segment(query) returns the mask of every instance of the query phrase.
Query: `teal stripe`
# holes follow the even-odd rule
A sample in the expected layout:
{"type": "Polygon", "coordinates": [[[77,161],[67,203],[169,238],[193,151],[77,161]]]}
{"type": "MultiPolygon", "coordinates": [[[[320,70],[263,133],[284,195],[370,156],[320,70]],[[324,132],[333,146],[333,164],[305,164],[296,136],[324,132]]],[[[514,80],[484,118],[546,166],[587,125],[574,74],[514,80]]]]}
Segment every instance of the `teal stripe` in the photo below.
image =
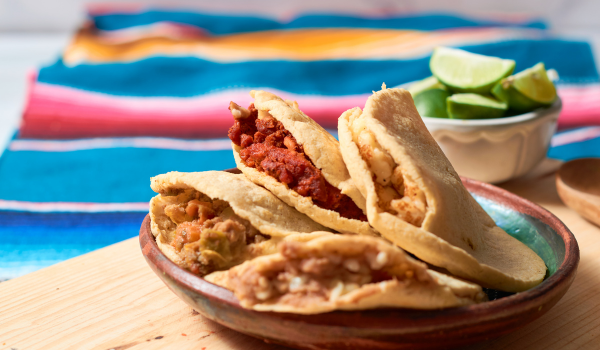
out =
{"type": "MultiPolygon", "coordinates": [[[[394,86],[420,79],[430,75],[429,57],[407,60],[359,60],[303,61],[256,61],[236,63],[217,63],[193,57],[153,57],[131,63],[83,64],[68,68],[60,60],[51,66],[41,69],[38,78],[40,82],[67,86],[90,91],[122,96],[150,96],[190,97],[231,88],[270,88],[300,94],[312,94],[330,96],[340,96],[367,93],[380,88],[382,82],[394,86]]],[[[514,59],[517,63],[516,71],[530,67],[541,61],[545,62],[547,68],[553,68],[557,70],[563,82],[594,82],[598,80],[598,75],[589,43],[549,39],[540,41],[520,40],[476,45],[465,47],[469,51],[498,57],[514,59]]]]}
{"type": "Polygon", "coordinates": [[[302,15],[288,22],[283,22],[262,17],[221,15],[208,14],[186,11],[149,10],[138,13],[116,13],[91,16],[97,29],[110,31],[163,22],[171,22],[198,27],[213,35],[222,35],[255,31],[296,29],[307,28],[363,28],[417,30],[427,31],[471,27],[521,27],[542,29],[546,28],[546,24],[539,19],[517,23],[483,20],[444,14],[427,14],[379,17],[373,18],[327,14],[309,15],[302,15]]]}
{"type": "Polygon", "coordinates": [[[68,152],[6,151],[0,160],[0,179],[6,179],[0,183],[0,199],[40,202],[53,202],[57,201],[109,203],[120,202],[147,202],[155,194],[150,188],[150,177],[171,171],[195,171],[218,170],[235,167],[232,150],[198,152],[155,149],[123,148],[119,149],[102,149],[68,152]]]}
{"type": "Polygon", "coordinates": [[[582,158],[600,158],[600,137],[594,138],[578,142],[563,145],[550,148],[547,155],[549,158],[562,160],[565,161],[582,158]]]}

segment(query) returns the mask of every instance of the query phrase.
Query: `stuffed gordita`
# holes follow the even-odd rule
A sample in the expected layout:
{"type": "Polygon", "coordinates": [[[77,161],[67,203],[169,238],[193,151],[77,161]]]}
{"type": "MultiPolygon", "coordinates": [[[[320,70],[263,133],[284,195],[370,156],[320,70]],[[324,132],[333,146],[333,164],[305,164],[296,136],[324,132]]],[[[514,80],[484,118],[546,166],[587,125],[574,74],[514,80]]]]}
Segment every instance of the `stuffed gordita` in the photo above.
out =
{"type": "Polygon", "coordinates": [[[455,275],[475,281],[487,287],[512,292],[524,291],[540,283],[545,276],[546,267],[542,259],[528,247],[499,228],[464,187],[458,175],[436,142],[426,128],[416,109],[410,93],[402,89],[387,89],[374,93],[367,101],[363,111],[359,107],[346,111],[339,119],[339,135],[343,157],[353,180],[365,198],[367,214],[370,223],[384,237],[426,262],[446,269],[455,275]]]}
{"type": "Polygon", "coordinates": [[[410,257],[405,252],[380,238],[366,236],[325,234],[304,242],[294,241],[281,242],[278,253],[253,259],[226,271],[220,271],[206,276],[207,280],[232,290],[243,307],[260,311],[286,312],[304,314],[314,314],[340,310],[359,310],[388,307],[396,307],[420,309],[438,309],[475,304],[488,299],[480,286],[430,270],[425,264],[410,257]]]}
{"type": "Polygon", "coordinates": [[[300,239],[312,232],[329,230],[283,202],[267,190],[251,182],[242,175],[216,171],[209,171],[197,173],[186,173],[172,172],[151,178],[151,188],[159,194],[150,201],[151,230],[161,251],[172,261],[194,273],[202,276],[214,271],[227,269],[255,257],[276,252],[277,244],[287,239],[300,239]]]}
{"type": "Polygon", "coordinates": [[[263,91],[252,91],[250,95],[256,99],[248,109],[231,102],[230,109],[235,121],[229,132],[229,137],[232,141],[235,160],[238,168],[252,181],[266,188],[289,205],[323,225],[340,232],[373,235],[377,234],[369,224],[364,212],[365,200],[354,184],[347,170],[340,151],[339,143],[333,136],[300,110],[297,103],[293,101],[286,101],[270,93],[263,91]]]}

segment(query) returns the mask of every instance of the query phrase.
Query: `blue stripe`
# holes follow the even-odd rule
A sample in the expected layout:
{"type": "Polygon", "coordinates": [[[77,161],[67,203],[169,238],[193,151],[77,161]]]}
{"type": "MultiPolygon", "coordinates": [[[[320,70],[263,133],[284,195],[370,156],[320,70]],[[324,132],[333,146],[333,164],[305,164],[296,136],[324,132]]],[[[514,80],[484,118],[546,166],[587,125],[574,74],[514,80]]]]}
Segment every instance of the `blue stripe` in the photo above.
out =
{"type": "MultiPolygon", "coordinates": [[[[146,202],[154,195],[149,186],[149,177],[170,171],[195,171],[218,170],[235,167],[231,151],[204,151],[200,152],[151,149],[122,148],[65,152],[6,151],[0,160],[0,178],[11,180],[0,182],[0,199],[39,202],[94,202],[98,203],[131,202],[146,202]]],[[[568,160],[586,157],[600,157],[600,137],[580,142],[554,147],[549,150],[548,156],[555,159],[568,160]]],[[[9,221],[2,220],[3,227],[12,225],[9,221]]],[[[42,220],[40,226],[49,225],[42,220]]]]}
{"type": "Polygon", "coordinates": [[[372,18],[353,16],[319,14],[320,15],[304,15],[296,18],[289,22],[282,22],[267,18],[248,16],[232,16],[197,13],[185,11],[150,10],[145,12],[130,14],[108,14],[91,16],[97,29],[110,31],[163,22],[171,22],[198,27],[214,35],[220,35],[256,31],[296,29],[303,28],[365,28],[388,29],[419,30],[427,31],[456,28],[489,26],[500,27],[520,27],[546,29],[546,24],[540,20],[535,20],[518,23],[511,23],[473,19],[445,14],[427,14],[372,18]]]}
{"type": "MultiPolygon", "coordinates": [[[[208,61],[193,57],[154,57],[131,63],[84,64],[73,67],[66,67],[61,60],[41,70],[37,79],[41,82],[67,86],[91,91],[124,96],[155,96],[190,97],[229,88],[249,88],[266,87],[299,94],[314,94],[334,96],[367,93],[380,88],[382,81],[391,87],[430,76],[429,57],[409,60],[367,60],[363,61],[347,60],[319,61],[257,61],[225,64],[208,61]]],[[[464,47],[469,51],[498,57],[514,59],[517,63],[516,71],[528,68],[541,61],[545,62],[547,68],[553,68],[557,70],[563,82],[598,82],[598,75],[589,43],[547,39],[538,41],[528,40],[519,40],[464,47]]]]}
{"type": "Polygon", "coordinates": [[[596,138],[574,143],[553,147],[549,151],[547,155],[550,158],[557,159],[565,161],[581,158],[586,158],[593,157],[600,158],[600,137],[596,137],[596,138]]]}
{"type": "Polygon", "coordinates": [[[0,211],[0,276],[0,280],[16,277],[70,258],[92,251],[137,235],[145,213],[111,213],[89,214],[46,214],[0,211]]]}
{"type": "Polygon", "coordinates": [[[182,171],[187,172],[225,169],[235,167],[231,150],[197,152],[154,149],[121,148],[64,152],[6,151],[0,160],[0,179],[5,179],[0,184],[0,199],[39,202],[55,202],[55,201],[108,203],[121,202],[147,202],[155,194],[150,188],[150,177],[171,171],[182,171]]]}
{"type": "MultiPolygon", "coordinates": [[[[126,226],[138,222],[146,215],[142,213],[128,213],[124,212],[114,213],[36,213],[0,210],[0,220],[2,227],[10,230],[25,226],[34,229],[49,229],[54,230],[66,227],[74,227],[83,231],[93,227],[102,227],[106,229],[115,226],[126,226]]],[[[28,238],[24,235],[23,240],[28,238]]]]}

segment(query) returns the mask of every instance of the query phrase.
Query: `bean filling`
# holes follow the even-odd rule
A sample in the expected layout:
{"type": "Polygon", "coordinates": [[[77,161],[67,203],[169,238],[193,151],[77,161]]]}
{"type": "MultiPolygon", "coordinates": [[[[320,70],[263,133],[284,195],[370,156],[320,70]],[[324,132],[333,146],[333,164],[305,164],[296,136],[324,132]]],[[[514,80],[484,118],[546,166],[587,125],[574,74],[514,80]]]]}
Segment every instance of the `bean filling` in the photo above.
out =
{"type": "Polygon", "coordinates": [[[238,298],[251,305],[270,301],[299,307],[333,301],[346,294],[356,290],[365,285],[394,279],[408,283],[411,279],[423,282],[431,281],[431,277],[422,270],[415,270],[407,263],[392,262],[389,254],[374,247],[368,247],[361,253],[349,254],[336,251],[307,251],[300,242],[284,242],[279,247],[281,257],[277,260],[272,258],[270,266],[262,266],[257,268],[251,265],[246,269],[239,269],[232,279],[232,285],[238,298]]]}
{"type": "Polygon", "coordinates": [[[262,242],[271,237],[259,233],[248,221],[236,215],[227,202],[219,200],[213,200],[197,191],[188,190],[176,195],[178,204],[170,204],[165,206],[164,212],[177,226],[171,244],[185,262],[191,272],[200,275],[205,275],[214,271],[228,268],[240,262],[249,245],[262,242]]]}

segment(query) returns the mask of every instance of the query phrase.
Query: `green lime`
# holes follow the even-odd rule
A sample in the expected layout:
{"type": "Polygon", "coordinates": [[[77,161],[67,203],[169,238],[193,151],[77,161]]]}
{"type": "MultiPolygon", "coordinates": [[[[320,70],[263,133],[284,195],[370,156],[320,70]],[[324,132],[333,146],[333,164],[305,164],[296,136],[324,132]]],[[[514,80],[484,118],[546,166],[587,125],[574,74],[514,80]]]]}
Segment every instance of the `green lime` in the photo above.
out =
{"type": "Polygon", "coordinates": [[[500,102],[492,98],[472,93],[465,93],[463,94],[455,94],[447,98],[447,110],[448,114],[451,119],[484,119],[499,118],[503,116],[507,109],[507,104],[503,102],[500,102]]]}
{"type": "Polygon", "coordinates": [[[411,84],[408,90],[414,98],[417,95],[427,90],[434,89],[441,89],[446,90],[445,86],[438,81],[434,76],[429,77],[411,84]]]}
{"type": "Polygon", "coordinates": [[[416,107],[421,116],[440,118],[448,118],[446,110],[446,98],[451,95],[446,89],[446,87],[442,84],[433,76],[431,76],[415,83],[411,85],[408,89],[412,96],[416,107]]]}
{"type": "Polygon", "coordinates": [[[510,109],[516,112],[522,113],[531,111],[537,108],[551,105],[557,97],[556,88],[548,76],[543,63],[538,63],[533,67],[503,79],[493,87],[492,94],[500,100],[507,103],[510,109]]]}
{"type": "Polygon", "coordinates": [[[482,94],[489,94],[491,88],[503,78],[508,76],[513,72],[516,61],[470,53],[462,50],[442,47],[438,47],[434,51],[430,61],[430,68],[434,76],[442,83],[448,87],[453,91],[460,92],[470,92],[482,94]]]}
{"type": "Polygon", "coordinates": [[[447,90],[441,89],[430,89],[420,93],[413,98],[416,107],[420,115],[424,117],[444,118],[448,118],[446,100],[451,94],[447,90]]]}

